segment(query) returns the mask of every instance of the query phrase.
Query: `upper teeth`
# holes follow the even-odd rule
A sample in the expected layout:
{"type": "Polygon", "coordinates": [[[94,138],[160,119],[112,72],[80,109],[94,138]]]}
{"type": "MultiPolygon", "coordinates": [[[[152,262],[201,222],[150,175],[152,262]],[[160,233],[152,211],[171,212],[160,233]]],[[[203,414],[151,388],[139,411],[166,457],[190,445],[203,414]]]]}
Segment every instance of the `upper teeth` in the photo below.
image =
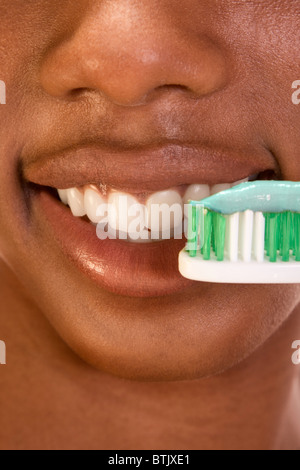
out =
{"type": "Polygon", "coordinates": [[[86,215],[91,222],[95,224],[102,223],[105,213],[99,214],[99,207],[108,204],[109,209],[108,218],[109,229],[117,230],[120,233],[127,234],[129,239],[133,239],[137,241],[132,226],[136,227],[137,223],[133,224],[137,211],[139,215],[139,232],[143,232],[143,239],[148,237],[144,235],[149,234],[149,230],[156,235],[152,238],[158,239],[166,232],[182,228],[183,214],[183,206],[188,204],[189,200],[199,201],[215,193],[228,189],[233,186],[249,180],[248,178],[232,184],[220,184],[212,186],[204,184],[191,184],[186,190],[183,197],[176,188],[154,193],[149,195],[145,202],[141,203],[137,198],[130,194],[124,192],[113,190],[108,190],[104,195],[100,188],[94,185],[89,185],[82,188],[72,188],[64,190],[58,190],[59,197],[64,204],[69,205],[73,215],[77,217],[82,217],[86,215]],[[162,217],[158,218],[153,216],[153,208],[155,204],[160,205],[164,204],[167,208],[173,206],[172,217],[167,220],[162,217]],[[131,208],[135,209],[133,214],[131,208]]]}

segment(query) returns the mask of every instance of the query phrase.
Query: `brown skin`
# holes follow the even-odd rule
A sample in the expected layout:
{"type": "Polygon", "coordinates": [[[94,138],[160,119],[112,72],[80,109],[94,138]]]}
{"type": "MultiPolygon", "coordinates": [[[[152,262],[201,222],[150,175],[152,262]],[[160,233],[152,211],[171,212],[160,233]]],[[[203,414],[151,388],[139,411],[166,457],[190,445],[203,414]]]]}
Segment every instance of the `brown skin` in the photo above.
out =
{"type": "Polygon", "coordinates": [[[50,238],[41,235],[19,172],[31,157],[72,143],[75,136],[83,142],[103,140],[125,146],[157,143],[161,140],[193,141],[256,153],[266,148],[283,178],[299,181],[300,116],[298,107],[291,103],[291,84],[298,78],[300,7],[298,0],[248,1],[151,0],[63,1],[39,1],[3,0],[1,4],[0,77],[8,85],[7,105],[0,108],[0,245],[2,258],[0,291],[3,312],[0,321],[0,337],[7,343],[8,365],[0,369],[0,389],[1,411],[0,448],[171,449],[294,449],[300,446],[299,369],[291,363],[291,343],[300,337],[300,286],[234,286],[194,284],[171,296],[142,299],[118,296],[96,286],[68,265],[50,238]]]}

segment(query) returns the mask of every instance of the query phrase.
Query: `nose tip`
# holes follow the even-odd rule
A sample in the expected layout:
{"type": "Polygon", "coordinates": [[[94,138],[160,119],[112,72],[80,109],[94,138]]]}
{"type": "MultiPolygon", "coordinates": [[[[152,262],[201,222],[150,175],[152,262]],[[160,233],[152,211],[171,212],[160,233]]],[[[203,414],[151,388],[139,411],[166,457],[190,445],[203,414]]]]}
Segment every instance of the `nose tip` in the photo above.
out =
{"type": "Polygon", "coordinates": [[[72,96],[76,92],[86,90],[99,92],[112,102],[119,105],[132,106],[144,103],[154,91],[170,88],[184,90],[198,97],[212,93],[222,88],[227,82],[227,67],[225,57],[220,47],[209,36],[193,33],[188,34],[176,22],[176,26],[162,15],[158,20],[145,15],[145,11],[142,10],[143,0],[139,11],[130,8],[131,3],[125,2],[123,14],[118,14],[116,19],[112,2],[103,12],[100,6],[96,16],[87,16],[68,41],[60,43],[56,47],[44,61],[41,72],[41,83],[47,93],[61,99],[72,96]]]}

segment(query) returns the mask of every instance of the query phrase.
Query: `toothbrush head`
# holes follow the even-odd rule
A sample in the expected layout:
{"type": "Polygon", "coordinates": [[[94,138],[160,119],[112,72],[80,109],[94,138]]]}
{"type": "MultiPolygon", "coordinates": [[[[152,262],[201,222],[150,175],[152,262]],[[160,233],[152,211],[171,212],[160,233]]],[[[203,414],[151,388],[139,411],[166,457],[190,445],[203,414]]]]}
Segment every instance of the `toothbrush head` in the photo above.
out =
{"type": "Polygon", "coordinates": [[[182,275],[190,279],[210,282],[233,283],[300,283],[300,183],[272,181],[259,181],[261,182],[246,183],[200,201],[191,201],[189,208],[188,239],[185,250],[180,253],[179,260],[179,269],[182,275]]]}

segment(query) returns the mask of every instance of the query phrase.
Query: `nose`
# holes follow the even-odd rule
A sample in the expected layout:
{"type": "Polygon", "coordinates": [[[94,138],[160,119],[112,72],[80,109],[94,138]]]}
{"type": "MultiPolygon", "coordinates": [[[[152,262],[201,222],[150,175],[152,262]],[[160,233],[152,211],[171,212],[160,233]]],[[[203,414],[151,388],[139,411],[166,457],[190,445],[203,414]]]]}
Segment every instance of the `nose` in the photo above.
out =
{"type": "Polygon", "coordinates": [[[227,79],[227,65],[224,54],[220,46],[207,31],[202,31],[203,23],[197,28],[195,24],[180,21],[180,10],[185,11],[181,1],[173,0],[161,0],[154,5],[147,0],[98,0],[84,9],[79,23],[74,27],[70,36],[71,12],[70,10],[70,24],[65,25],[70,38],[62,38],[43,60],[41,72],[41,82],[44,89],[49,95],[62,99],[78,96],[78,92],[99,92],[116,105],[133,106],[142,104],[157,90],[174,88],[184,90],[197,97],[208,95],[224,87],[227,79]]]}

